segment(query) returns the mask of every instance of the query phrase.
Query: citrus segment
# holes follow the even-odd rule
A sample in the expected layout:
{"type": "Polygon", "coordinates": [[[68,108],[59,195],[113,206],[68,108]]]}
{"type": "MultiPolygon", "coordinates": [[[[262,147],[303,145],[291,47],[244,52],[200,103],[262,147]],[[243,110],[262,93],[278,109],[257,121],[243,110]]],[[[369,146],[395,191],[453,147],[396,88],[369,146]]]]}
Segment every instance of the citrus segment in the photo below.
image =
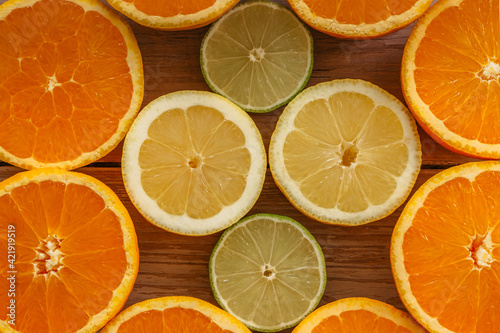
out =
{"type": "Polygon", "coordinates": [[[252,112],[266,112],[271,111],[285,104],[303,89],[311,74],[313,62],[313,40],[308,30],[288,8],[268,1],[251,1],[236,7],[215,23],[207,33],[202,43],[201,50],[201,67],[205,80],[212,90],[226,97],[247,111],[252,112]]]}
{"type": "MultiPolygon", "coordinates": [[[[138,254],[137,241],[132,221],[116,195],[102,183],[91,177],[58,169],[39,169],[39,170],[20,173],[0,183],[0,229],[3,235],[0,239],[0,251],[7,256],[7,234],[15,233],[15,244],[8,243],[15,248],[16,259],[12,267],[5,262],[0,267],[1,282],[15,274],[16,284],[16,315],[15,326],[11,325],[5,311],[0,314],[0,329],[4,332],[58,332],[97,331],[120,310],[132,289],[138,270],[138,254]]],[[[7,306],[10,301],[8,285],[1,283],[0,304],[7,306]]]]}
{"type": "Polygon", "coordinates": [[[267,214],[257,214],[243,219],[224,233],[212,252],[209,265],[211,285],[215,297],[221,306],[251,328],[260,331],[278,331],[295,325],[316,307],[324,291],[326,282],[326,269],[323,255],[320,247],[313,237],[302,225],[287,217],[267,214]]]}
{"type": "Polygon", "coordinates": [[[441,144],[458,153],[481,158],[500,158],[500,139],[498,135],[498,116],[500,108],[500,38],[499,3],[495,0],[449,0],[441,1],[426,14],[415,27],[410,36],[404,52],[401,77],[404,95],[410,109],[424,129],[441,144]]]}
{"type": "Polygon", "coordinates": [[[385,303],[367,298],[344,298],[328,304],[316,310],[305,318],[292,332],[297,333],[358,332],[385,333],[389,332],[402,333],[425,333],[426,331],[407,314],[385,303]]]}
{"type": "Polygon", "coordinates": [[[390,0],[386,1],[342,0],[327,1],[317,0],[287,0],[298,16],[313,28],[325,33],[342,38],[373,38],[381,36],[402,28],[411,23],[424,13],[433,0],[406,0],[398,1],[390,0]]]}
{"type": "Polygon", "coordinates": [[[227,227],[246,214],[256,201],[262,188],[266,169],[266,158],[261,136],[251,118],[239,108],[224,98],[209,92],[181,91],[160,97],[145,108],[137,119],[125,141],[123,160],[123,175],[126,188],[134,204],[150,222],[162,228],[176,233],[197,235],[214,233],[227,227]]]}
{"type": "Polygon", "coordinates": [[[112,150],[125,135],[142,102],[143,90],[142,62],[138,45],[130,28],[119,16],[99,1],[63,0],[12,0],[0,5],[0,35],[8,37],[0,40],[0,84],[0,158],[14,165],[29,169],[51,166],[68,169],[73,169],[95,161],[112,150]]]}
{"type": "Polygon", "coordinates": [[[500,321],[500,317],[490,310],[499,306],[500,286],[498,279],[500,268],[497,263],[499,259],[498,204],[500,197],[500,164],[496,162],[480,162],[466,164],[448,169],[432,177],[418,190],[410,200],[397,223],[392,238],[391,261],[397,287],[403,301],[408,309],[419,322],[432,332],[492,332],[492,327],[497,327],[500,321]]]}
{"type": "Polygon", "coordinates": [[[130,307],[121,313],[116,317],[103,329],[103,333],[153,332],[174,333],[195,333],[202,332],[225,333],[251,333],[241,322],[224,311],[207,302],[194,298],[181,296],[177,297],[173,296],[153,299],[141,302],[130,307]]]}
{"type": "Polygon", "coordinates": [[[109,0],[109,4],[128,17],[138,23],[148,27],[164,30],[181,30],[192,29],[204,26],[214,21],[234,6],[239,0],[198,0],[194,1],[186,0],[164,1],[134,0],[109,0]]]}
{"type": "Polygon", "coordinates": [[[306,89],[289,104],[280,117],[270,142],[270,163],[272,174],[277,184],[293,205],[307,215],[322,222],[338,224],[355,225],[371,222],[390,214],[403,202],[409,193],[419,172],[421,160],[420,144],[415,124],[410,114],[403,104],[383,90],[367,82],[359,80],[335,80],[306,89]]]}

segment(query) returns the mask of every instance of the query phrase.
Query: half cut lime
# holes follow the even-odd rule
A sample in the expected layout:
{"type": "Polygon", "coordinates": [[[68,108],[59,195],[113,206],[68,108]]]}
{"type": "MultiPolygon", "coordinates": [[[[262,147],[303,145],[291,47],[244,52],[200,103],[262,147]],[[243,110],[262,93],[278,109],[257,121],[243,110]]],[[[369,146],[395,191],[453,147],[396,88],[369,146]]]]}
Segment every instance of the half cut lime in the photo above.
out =
{"type": "Polygon", "coordinates": [[[308,29],[304,25],[288,8],[268,1],[250,1],[236,7],[216,22],[206,34],[201,47],[201,67],[204,78],[213,91],[226,97],[245,110],[251,112],[266,112],[271,111],[285,104],[304,88],[311,74],[313,63],[313,40],[308,29]]]}
{"type": "Polygon", "coordinates": [[[267,214],[258,214],[244,218],[224,233],[212,252],[209,265],[211,285],[215,297],[221,306],[251,329],[264,332],[274,332],[296,325],[316,307],[323,294],[326,283],[326,270],[324,258],[321,248],[312,235],[299,223],[289,217],[267,214]]]}

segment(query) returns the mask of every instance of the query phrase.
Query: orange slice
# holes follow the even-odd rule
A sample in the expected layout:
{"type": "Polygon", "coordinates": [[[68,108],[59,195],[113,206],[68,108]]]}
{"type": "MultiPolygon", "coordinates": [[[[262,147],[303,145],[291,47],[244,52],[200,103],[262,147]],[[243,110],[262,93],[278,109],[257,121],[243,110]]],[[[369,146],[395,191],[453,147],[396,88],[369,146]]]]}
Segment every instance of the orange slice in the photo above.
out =
{"type": "Polygon", "coordinates": [[[28,169],[47,167],[72,169],[91,163],[111,151],[123,138],[140,107],[143,95],[143,79],[142,62],[138,45],[130,28],[119,15],[97,0],[10,0],[0,6],[0,159],[17,166],[28,169]]]}
{"type": "Polygon", "coordinates": [[[316,310],[307,317],[294,329],[292,333],[329,333],[333,332],[366,333],[425,333],[426,331],[407,314],[385,303],[367,298],[344,298],[328,304],[316,310]]]}
{"type": "Polygon", "coordinates": [[[138,246],[133,224],[125,208],[110,188],[90,176],[56,169],[39,169],[18,174],[0,183],[0,256],[5,259],[0,263],[0,307],[0,332],[35,332],[40,333],[95,332],[107,323],[122,307],[132,289],[138,270],[138,246]],[[15,305],[14,323],[5,310],[13,300],[15,305]],[[8,262],[8,254],[12,254],[12,261],[8,262]],[[11,284],[15,280],[14,292],[11,284]]]}
{"type": "Polygon", "coordinates": [[[500,13],[498,0],[442,0],[432,7],[416,25],[410,36],[404,52],[401,77],[404,95],[410,109],[424,130],[446,148],[465,155],[483,158],[500,158],[500,73],[500,26],[499,17],[500,13]]]}
{"type": "Polygon", "coordinates": [[[198,28],[209,24],[214,21],[225,13],[238,3],[238,0],[174,0],[162,1],[140,0],[108,0],[109,4],[122,13],[139,24],[156,29],[167,30],[184,30],[198,28]]]}
{"type": "Polygon", "coordinates": [[[500,212],[498,208],[500,204],[500,162],[477,162],[457,166],[439,173],[427,181],[412,197],[397,222],[392,238],[391,261],[396,284],[400,295],[410,313],[425,327],[432,332],[460,332],[489,333],[497,331],[500,324],[500,314],[497,310],[500,306],[500,212]]]}
{"type": "Polygon", "coordinates": [[[432,0],[402,0],[396,1],[392,0],[378,1],[352,0],[287,0],[299,17],[316,30],[341,38],[373,38],[381,36],[405,27],[422,15],[432,2],[432,0]]]}
{"type": "Polygon", "coordinates": [[[136,304],[130,307],[121,313],[110,322],[102,331],[102,333],[113,333],[117,332],[121,333],[152,332],[175,333],[197,333],[201,332],[220,333],[250,333],[250,330],[235,318],[229,314],[215,306],[209,303],[196,298],[179,296],[172,296],[147,300],[136,304]]]}

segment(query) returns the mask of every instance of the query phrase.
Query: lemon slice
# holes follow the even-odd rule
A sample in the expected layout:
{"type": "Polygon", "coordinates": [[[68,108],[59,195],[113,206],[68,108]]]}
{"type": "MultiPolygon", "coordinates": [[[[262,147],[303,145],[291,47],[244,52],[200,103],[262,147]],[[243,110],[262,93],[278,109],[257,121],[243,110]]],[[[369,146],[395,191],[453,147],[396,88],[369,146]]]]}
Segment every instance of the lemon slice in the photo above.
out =
{"type": "Polygon", "coordinates": [[[263,185],[267,165],[265,150],[260,133],[251,118],[244,111],[223,97],[209,92],[181,91],[163,96],[155,100],[143,109],[131,129],[125,140],[122,160],[122,167],[124,183],[132,202],[146,219],[157,226],[175,233],[190,235],[202,235],[214,233],[230,226],[246,214],[257,200],[263,185]]]}
{"type": "Polygon", "coordinates": [[[215,23],[206,34],[201,47],[201,67],[204,78],[213,91],[225,96],[245,110],[251,112],[266,112],[271,111],[287,103],[302,90],[310,77],[313,65],[313,40],[307,28],[288,8],[268,1],[250,1],[234,8],[215,23]]]}
{"type": "Polygon", "coordinates": [[[301,224],[287,217],[268,214],[256,214],[240,221],[223,234],[213,250],[209,264],[211,286],[215,297],[221,306],[251,329],[266,332],[273,332],[294,326],[315,308],[323,295],[326,283],[326,268],[323,254],[319,245],[314,238],[301,224]]]}
{"type": "Polygon", "coordinates": [[[321,222],[345,225],[359,225],[380,219],[392,213],[408,196],[416,180],[421,164],[420,142],[415,122],[410,113],[400,101],[382,89],[366,81],[346,79],[328,82],[306,89],[289,104],[280,117],[270,143],[270,167],[276,183],[292,204],[305,214],[321,222]]]}

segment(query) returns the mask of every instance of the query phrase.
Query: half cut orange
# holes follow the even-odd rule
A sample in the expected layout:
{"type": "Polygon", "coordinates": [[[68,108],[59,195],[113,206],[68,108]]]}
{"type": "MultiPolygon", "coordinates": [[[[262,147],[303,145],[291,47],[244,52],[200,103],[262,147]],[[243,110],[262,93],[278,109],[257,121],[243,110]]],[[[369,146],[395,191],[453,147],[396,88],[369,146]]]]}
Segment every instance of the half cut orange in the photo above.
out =
{"type": "Polygon", "coordinates": [[[143,75],[141,55],[135,38],[130,28],[118,14],[98,0],[10,0],[0,6],[0,159],[26,169],[53,167],[72,169],[91,163],[111,151],[123,138],[140,107],[143,96],[143,75]]]}
{"type": "Polygon", "coordinates": [[[135,333],[139,332],[152,333],[198,333],[202,332],[215,333],[250,333],[250,330],[246,327],[234,317],[221,309],[205,301],[193,297],[177,296],[172,296],[143,301],[128,308],[116,317],[103,329],[102,333],[135,333]]]}
{"type": "Polygon", "coordinates": [[[500,306],[500,162],[477,162],[462,165],[440,172],[427,181],[412,197],[398,220],[392,237],[391,260],[395,280],[400,296],[410,313],[425,327],[431,332],[480,333],[498,332],[500,325],[500,314],[497,310],[500,306]]]}
{"type": "Polygon", "coordinates": [[[330,333],[334,332],[357,333],[425,333],[427,332],[406,313],[382,302],[366,298],[358,297],[360,298],[349,298],[341,299],[326,305],[314,311],[299,324],[293,331],[293,333],[330,333]]]}
{"type": "Polygon", "coordinates": [[[297,15],[309,25],[315,29],[333,36],[343,38],[373,38],[381,36],[405,27],[421,16],[433,0],[395,0],[383,1],[348,0],[287,0],[297,15]]]}
{"type": "Polygon", "coordinates": [[[139,24],[156,29],[167,30],[183,30],[192,29],[204,26],[214,21],[225,13],[238,3],[239,0],[167,0],[162,1],[140,0],[108,0],[109,4],[122,13],[139,24]]]}
{"type": "Polygon", "coordinates": [[[423,129],[442,145],[455,152],[474,157],[494,159],[500,159],[500,13],[498,0],[440,0],[419,21],[413,30],[406,45],[403,57],[401,78],[404,96],[410,109],[423,129]]]}
{"type": "Polygon", "coordinates": [[[55,169],[39,169],[20,173],[0,183],[0,256],[5,259],[0,264],[0,326],[0,332],[60,333],[73,332],[95,332],[105,325],[122,307],[131,291],[138,271],[138,247],[134,227],[128,213],[116,195],[106,185],[87,175],[55,169]],[[14,302],[14,323],[10,310],[4,311],[14,302]]]}

